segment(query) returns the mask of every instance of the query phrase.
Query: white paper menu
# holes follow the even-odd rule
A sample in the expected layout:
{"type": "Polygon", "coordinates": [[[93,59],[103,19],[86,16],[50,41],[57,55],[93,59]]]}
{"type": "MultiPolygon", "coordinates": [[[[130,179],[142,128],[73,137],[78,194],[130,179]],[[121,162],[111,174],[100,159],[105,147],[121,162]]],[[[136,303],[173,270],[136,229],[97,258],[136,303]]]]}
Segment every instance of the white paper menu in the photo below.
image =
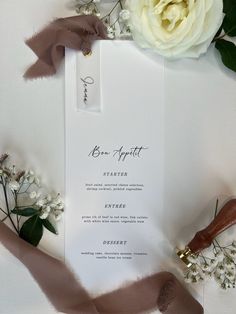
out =
{"type": "MultiPolygon", "coordinates": [[[[76,70],[78,66],[76,53],[69,51],[66,58],[66,186],[67,194],[65,259],[72,267],[89,291],[95,294],[110,290],[129,280],[135,279],[160,270],[170,270],[180,278],[180,266],[173,252],[175,245],[185,245],[197,231],[209,223],[215,206],[216,197],[220,199],[220,204],[227,198],[236,194],[236,123],[236,103],[235,74],[222,66],[212,47],[205,56],[197,60],[184,59],[173,62],[165,61],[165,67],[161,58],[155,58],[140,50],[132,42],[112,41],[96,43],[96,56],[100,58],[100,81],[100,112],[96,114],[78,110],[77,90],[79,79],[76,70]],[[127,155],[124,160],[117,161],[121,147],[123,152],[129,152],[131,148],[136,148],[136,154],[127,155]]],[[[212,289],[206,284],[203,298],[204,284],[187,286],[204,306],[206,310],[222,313],[221,291],[214,284],[212,289]]],[[[235,238],[233,232],[235,228],[228,231],[235,238]]]]}
{"type": "MultiPolygon", "coordinates": [[[[162,231],[157,226],[158,219],[163,213],[163,204],[164,136],[163,132],[164,126],[163,108],[164,102],[164,68],[162,58],[159,63],[153,61],[142,53],[130,42],[122,42],[102,41],[96,43],[93,48],[94,54],[100,57],[100,79],[102,111],[98,113],[78,111],[78,102],[83,101],[83,95],[79,98],[77,93],[78,85],[82,81],[78,74],[78,53],[68,51],[66,58],[66,193],[67,197],[66,222],[66,259],[87,289],[95,294],[112,289],[129,280],[133,280],[159,270],[160,264],[164,262],[163,252],[165,252],[162,231]]],[[[98,79],[99,75],[89,70],[84,76],[98,79]]],[[[89,86],[85,86],[87,99],[93,91],[89,86]]]]}

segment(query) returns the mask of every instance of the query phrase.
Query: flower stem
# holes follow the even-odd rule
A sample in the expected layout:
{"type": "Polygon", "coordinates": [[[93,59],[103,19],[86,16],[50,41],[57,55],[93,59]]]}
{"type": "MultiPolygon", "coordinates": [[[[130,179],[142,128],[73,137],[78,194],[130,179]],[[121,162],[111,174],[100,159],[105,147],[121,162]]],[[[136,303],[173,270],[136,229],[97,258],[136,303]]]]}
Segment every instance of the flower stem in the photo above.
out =
{"type": "Polygon", "coordinates": [[[119,0],[119,5],[120,3],[121,10],[123,10],[123,7],[122,0],[119,0]]]}
{"type": "MultiPolygon", "coordinates": [[[[14,192],[13,196],[14,194],[15,204],[15,208],[18,209],[18,197],[17,192],[14,192]]],[[[20,221],[18,213],[17,215],[17,225],[18,233],[20,231],[20,227],[19,223],[20,221]]]]}
{"type": "Polygon", "coordinates": [[[19,233],[19,232],[16,227],[14,221],[12,220],[9,206],[8,198],[7,194],[6,185],[4,182],[3,178],[1,175],[2,185],[3,191],[5,199],[7,211],[8,217],[10,220],[14,228],[17,233],[18,235],[19,233]]]}
{"type": "Polygon", "coordinates": [[[109,17],[118,5],[120,2],[121,1],[117,1],[116,3],[110,11],[110,12],[101,18],[101,20],[102,20],[107,17],[109,17]]]}
{"type": "Polygon", "coordinates": [[[0,207],[0,211],[1,211],[6,215],[8,215],[8,213],[1,208],[0,207]]]}
{"type": "Polygon", "coordinates": [[[216,42],[218,40],[222,39],[226,36],[231,32],[235,30],[236,28],[236,26],[233,26],[229,31],[225,33],[218,37],[214,38],[212,42],[216,42]]]}
{"type": "Polygon", "coordinates": [[[217,216],[218,208],[219,201],[217,198],[216,203],[214,215],[214,218],[217,216]]]}

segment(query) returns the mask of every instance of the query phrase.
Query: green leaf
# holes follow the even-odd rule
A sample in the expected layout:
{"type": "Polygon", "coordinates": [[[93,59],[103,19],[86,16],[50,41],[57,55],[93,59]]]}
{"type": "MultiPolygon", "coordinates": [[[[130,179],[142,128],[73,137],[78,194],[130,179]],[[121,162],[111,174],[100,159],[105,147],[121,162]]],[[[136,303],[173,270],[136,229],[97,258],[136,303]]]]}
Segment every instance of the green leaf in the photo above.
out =
{"type": "Polygon", "coordinates": [[[34,215],[38,213],[38,210],[34,208],[26,208],[22,209],[13,209],[11,212],[20,216],[23,216],[28,217],[34,215]]]}
{"type": "Polygon", "coordinates": [[[231,9],[225,16],[223,22],[223,28],[225,32],[228,36],[236,36],[236,2],[231,8],[231,9]]]}
{"type": "Polygon", "coordinates": [[[43,225],[43,226],[51,232],[55,234],[58,234],[55,228],[48,219],[44,219],[43,221],[42,219],[43,225]]]}
{"type": "Polygon", "coordinates": [[[236,72],[236,47],[234,43],[227,41],[223,39],[219,39],[221,40],[217,40],[215,45],[216,49],[220,52],[222,60],[225,66],[232,70],[236,72]]]}
{"type": "Polygon", "coordinates": [[[43,233],[43,225],[42,221],[39,217],[38,215],[34,215],[34,216],[28,219],[22,226],[20,232],[20,237],[26,241],[34,246],[37,246],[39,243],[42,237],[43,233]]]}
{"type": "Polygon", "coordinates": [[[223,0],[224,7],[223,12],[226,13],[230,12],[231,11],[233,6],[236,5],[236,0],[223,0]]]}

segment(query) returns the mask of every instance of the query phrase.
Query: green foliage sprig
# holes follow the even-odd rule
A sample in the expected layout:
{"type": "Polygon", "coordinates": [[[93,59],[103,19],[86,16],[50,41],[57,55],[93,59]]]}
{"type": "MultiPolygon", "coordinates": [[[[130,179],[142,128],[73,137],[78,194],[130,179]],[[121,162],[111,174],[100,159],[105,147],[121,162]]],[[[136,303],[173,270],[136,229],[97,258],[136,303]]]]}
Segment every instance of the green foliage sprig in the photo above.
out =
{"type": "Polygon", "coordinates": [[[236,0],[224,0],[224,14],[225,14],[223,22],[219,30],[214,39],[216,49],[218,50],[221,56],[223,64],[231,70],[236,72],[236,47],[235,43],[229,40],[225,39],[225,37],[235,37],[236,35],[236,0]]]}
{"type": "Polygon", "coordinates": [[[8,154],[3,154],[0,158],[0,188],[1,192],[0,205],[0,221],[4,221],[9,220],[16,233],[23,239],[36,247],[43,236],[44,228],[57,235],[55,224],[61,217],[64,210],[64,205],[60,196],[60,194],[56,194],[53,198],[50,194],[46,194],[44,189],[40,186],[39,178],[31,171],[18,171],[15,166],[9,166],[7,163],[9,158],[8,154]]]}

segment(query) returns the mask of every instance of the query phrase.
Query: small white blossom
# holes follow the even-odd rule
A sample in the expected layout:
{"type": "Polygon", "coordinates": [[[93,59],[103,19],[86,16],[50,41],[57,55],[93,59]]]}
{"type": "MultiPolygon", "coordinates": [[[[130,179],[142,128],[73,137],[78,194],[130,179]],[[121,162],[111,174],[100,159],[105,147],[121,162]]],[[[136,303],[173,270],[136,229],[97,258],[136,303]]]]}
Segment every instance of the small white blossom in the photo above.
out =
{"type": "Polygon", "coordinates": [[[214,268],[218,265],[218,261],[215,259],[211,259],[210,264],[210,268],[213,269],[214,268]]]}
{"type": "Polygon", "coordinates": [[[37,185],[38,187],[40,183],[40,182],[39,178],[36,176],[32,170],[31,170],[25,175],[25,179],[29,184],[33,184],[33,183],[37,185]]]}
{"type": "Polygon", "coordinates": [[[113,27],[108,27],[107,30],[107,34],[108,38],[113,39],[115,36],[115,31],[113,27]]]}
{"type": "Polygon", "coordinates": [[[225,274],[225,268],[223,264],[221,264],[217,267],[216,272],[217,274],[222,275],[220,274],[225,274]]]}
{"type": "Polygon", "coordinates": [[[188,258],[188,259],[190,263],[195,264],[197,260],[197,257],[194,255],[190,255],[188,258]]]}
{"type": "Polygon", "coordinates": [[[43,210],[49,214],[51,211],[51,206],[49,205],[47,205],[43,210]]]}
{"type": "Polygon", "coordinates": [[[130,11],[126,9],[122,9],[124,10],[121,10],[119,14],[119,18],[123,21],[125,21],[129,20],[130,16],[130,11]]]}
{"type": "Polygon", "coordinates": [[[224,259],[224,257],[225,257],[223,252],[221,251],[220,251],[216,253],[215,256],[217,260],[217,261],[221,263],[224,259]]]}
{"type": "Polygon", "coordinates": [[[234,249],[235,250],[230,250],[229,254],[230,254],[231,257],[236,258],[236,250],[234,249]]]}
{"type": "Polygon", "coordinates": [[[53,214],[54,219],[57,221],[61,220],[62,216],[62,211],[54,211],[53,214]]]}
{"type": "Polygon", "coordinates": [[[56,210],[61,210],[61,212],[64,208],[64,204],[60,195],[59,193],[57,196],[52,202],[51,206],[56,210]]]}
{"type": "Polygon", "coordinates": [[[229,271],[225,273],[225,277],[229,279],[231,281],[233,281],[235,278],[235,273],[229,271]]]}
{"type": "Polygon", "coordinates": [[[19,181],[18,183],[16,180],[11,180],[9,183],[9,188],[13,191],[18,191],[20,187],[19,181]]]}
{"type": "Polygon", "coordinates": [[[47,202],[45,198],[41,198],[43,199],[39,199],[36,203],[37,206],[39,207],[43,207],[47,202]]]}
{"type": "Polygon", "coordinates": [[[221,285],[224,281],[224,276],[220,275],[216,275],[214,276],[217,283],[221,285]]]}
{"type": "Polygon", "coordinates": [[[203,266],[202,264],[202,269],[205,271],[209,271],[211,269],[210,265],[204,262],[203,266]]]}
{"type": "Polygon", "coordinates": [[[233,269],[231,268],[235,269],[235,265],[233,261],[234,260],[229,259],[231,258],[226,258],[224,262],[225,267],[228,269],[233,269]]]}
{"type": "Polygon", "coordinates": [[[48,217],[49,213],[45,211],[42,211],[39,216],[41,220],[42,219],[46,219],[48,217]]]}
{"type": "Polygon", "coordinates": [[[35,191],[31,191],[29,194],[30,199],[36,199],[38,195],[39,194],[35,191]]]}
{"type": "Polygon", "coordinates": [[[26,176],[26,179],[31,185],[34,181],[35,177],[34,172],[30,170],[26,176]]]}

